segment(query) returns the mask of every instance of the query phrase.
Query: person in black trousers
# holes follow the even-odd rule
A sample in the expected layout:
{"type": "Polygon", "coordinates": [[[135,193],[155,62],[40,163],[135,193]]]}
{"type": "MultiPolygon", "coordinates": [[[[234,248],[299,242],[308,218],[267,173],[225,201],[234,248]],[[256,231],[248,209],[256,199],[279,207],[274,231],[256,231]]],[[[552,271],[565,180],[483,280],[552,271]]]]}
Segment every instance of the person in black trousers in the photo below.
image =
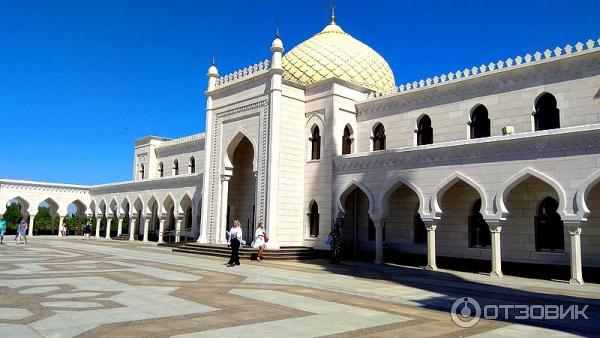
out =
{"type": "Polygon", "coordinates": [[[228,243],[231,249],[231,253],[229,261],[226,265],[229,267],[238,266],[240,265],[239,254],[239,250],[242,240],[242,231],[239,220],[235,219],[233,223],[233,226],[228,233],[229,237],[228,243]]]}

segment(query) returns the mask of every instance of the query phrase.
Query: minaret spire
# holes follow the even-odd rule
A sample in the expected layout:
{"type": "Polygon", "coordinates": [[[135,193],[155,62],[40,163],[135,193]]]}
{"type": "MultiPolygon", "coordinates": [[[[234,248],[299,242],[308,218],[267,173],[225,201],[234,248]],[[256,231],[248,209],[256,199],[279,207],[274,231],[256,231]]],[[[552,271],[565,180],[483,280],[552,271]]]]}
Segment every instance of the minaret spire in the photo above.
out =
{"type": "Polygon", "coordinates": [[[334,2],[335,1],[331,0],[330,5],[330,24],[335,24],[335,7],[334,2]]]}
{"type": "Polygon", "coordinates": [[[279,23],[277,20],[276,25],[276,38],[280,38],[280,32],[279,23]]]}

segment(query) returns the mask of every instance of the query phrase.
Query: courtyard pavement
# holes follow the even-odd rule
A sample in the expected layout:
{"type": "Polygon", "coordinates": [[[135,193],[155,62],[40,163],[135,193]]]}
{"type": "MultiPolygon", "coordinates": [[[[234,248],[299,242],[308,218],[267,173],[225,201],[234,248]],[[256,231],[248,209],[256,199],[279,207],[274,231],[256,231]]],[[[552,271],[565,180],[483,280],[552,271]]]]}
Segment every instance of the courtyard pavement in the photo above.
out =
{"type": "Polygon", "coordinates": [[[171,252],[170,248],[158,247],[154,243],[126,242],[97,239],[85,242],[79,238],[36,237],[30,239],[30,244],[17,246],[10,237],[0,249],[0,337],[172,337],[279,337],[354,336],[385,337],[478,336],[482,337],[519,336],[600,336],[600,284],[572,285],[559,282],[510,277],[500,279],[478,274],[444,271],[432,272],[410,267],[356,263],[332,265],[324,261],[298,262],[243,262],[241,267],[227,268],[222,259],[171,252]],[[472,327],[462,328],[451,320],[450,310],[455,300],[470,297],[482,305],[578,305],[588,318],[554,320],[516,319],[514,310],[505,319],[501,312],[498,320],[482,319],[472,327]]]}

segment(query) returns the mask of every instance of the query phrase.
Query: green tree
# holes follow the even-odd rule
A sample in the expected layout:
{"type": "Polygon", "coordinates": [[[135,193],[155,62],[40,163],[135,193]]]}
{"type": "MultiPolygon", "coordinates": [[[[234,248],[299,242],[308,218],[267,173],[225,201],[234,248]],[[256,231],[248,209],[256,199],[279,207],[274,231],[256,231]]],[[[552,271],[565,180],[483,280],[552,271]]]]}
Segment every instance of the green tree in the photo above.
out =
{"type": "Polygon", "coordinates": [[[34,225],[34,230],[36,233],[40,232],[44,233],[51,232],[52,228],[52,216],[48,207],[39,207],[37,215],[35,216],[34,225]]]}
{"type": "Polygon", "coordinates": [[[7,223],[7,230],[12,230],[16,229],[18,221],[19,221],[20,217],[22,217],[20,204],[16,203],[13,203],[7,207],[6,211],[4,214],[3,218],[7,223]]]}

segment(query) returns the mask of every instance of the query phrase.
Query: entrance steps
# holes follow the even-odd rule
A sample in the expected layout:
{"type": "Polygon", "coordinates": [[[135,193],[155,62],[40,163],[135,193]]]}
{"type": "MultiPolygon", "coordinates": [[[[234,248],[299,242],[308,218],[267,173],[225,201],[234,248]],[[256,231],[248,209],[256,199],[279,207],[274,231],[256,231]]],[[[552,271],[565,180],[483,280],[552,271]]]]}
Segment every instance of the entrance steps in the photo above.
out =
{"type": "Polygon", "coordinates": [[[112,240],[118,240],[125,241],[129,240],[129,235],[127,234],[121,234],[121,235],[113,237],[112,236],[112,240]]]}
{"type": "MultiPolygon", "coordinates": [[[[307,260],[317,258],[314,249],[310,247],[293,246],[270,250],[265,250],[262,257],[266,260],[307,260]]],[[[179,252],[227,258],[230,256],[231,250],[227,245],[217,244],[186,243],[183,245],[172,249],[173,252],[179,252]]],[[[258,250],[250,247],[240,247],[240,259],[249,260],[256,260],[257,251],[258,250]]]]}

